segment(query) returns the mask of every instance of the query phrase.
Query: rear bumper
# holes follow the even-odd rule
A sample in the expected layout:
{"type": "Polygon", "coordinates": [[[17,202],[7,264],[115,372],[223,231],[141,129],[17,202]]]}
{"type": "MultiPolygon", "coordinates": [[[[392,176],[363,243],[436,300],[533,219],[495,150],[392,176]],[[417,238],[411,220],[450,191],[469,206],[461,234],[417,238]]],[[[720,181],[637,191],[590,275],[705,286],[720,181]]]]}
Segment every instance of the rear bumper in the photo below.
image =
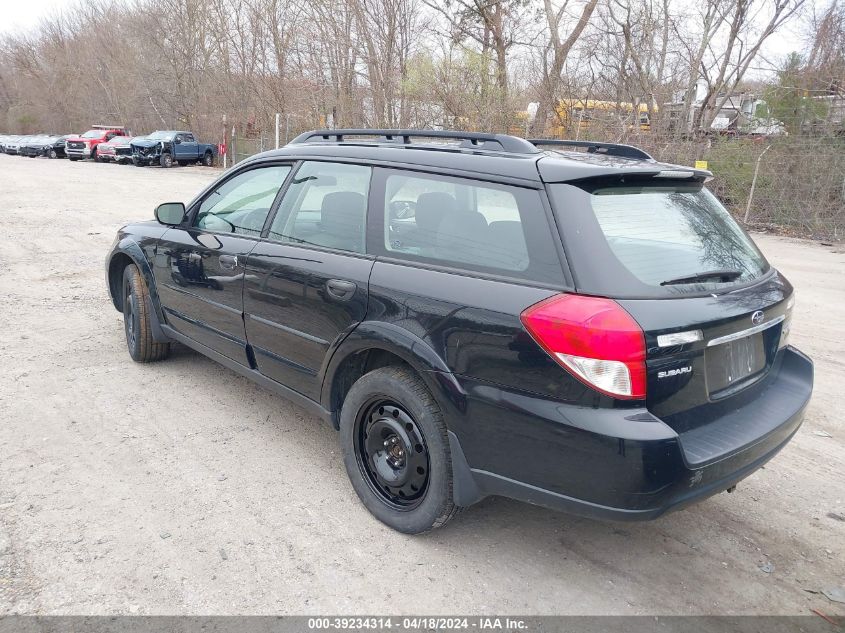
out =
{"type": "Polygon", "coordinates": [[[503,390],[468,380],[463,385],[468,393],[467,410],[460,423],[456,418],[451,437],[458,503],[465,505],[489,495],[500,495],[583,516],[624,521],[652,519],[730,488],[765,464],[784,447],[800,427],[813,386],[813,366],[809,358],[792,348],[786,348],[756,398],[696,432],[679,434],[644,408],[596,409],[568,405],[503,390]],[[701,447],[708,444],[717,445],[702,459],[701,447]]]}

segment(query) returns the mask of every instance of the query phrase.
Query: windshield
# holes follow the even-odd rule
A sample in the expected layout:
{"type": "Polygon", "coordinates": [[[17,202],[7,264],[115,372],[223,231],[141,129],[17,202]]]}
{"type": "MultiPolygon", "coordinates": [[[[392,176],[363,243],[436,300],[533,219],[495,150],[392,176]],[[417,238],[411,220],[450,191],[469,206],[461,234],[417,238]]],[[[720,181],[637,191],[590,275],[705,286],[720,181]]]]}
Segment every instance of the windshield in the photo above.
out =
{"type": "Polygon", "coordinates": [[[676,285],[718,287],[730,283],[742,283],[758,278],[767,270],[766,261],[749,238],[712,193],[698,184],[668,185],[645,184],[637,186],[615,186],[592,189],[590,198],[593,212],[613,254],[641,282],[653,286],[676,285]]]}
{"type": "Polygon", "coordinates": [[[157,131],[146,137],[147,139],[154,140],[171,140],[173,136],[173,132],[157,131]]]}
{"type": "Polygon", "coordinates": [[[81,135],[81,138],[99,138],[104,135],[105,131],[93,129],[88,131],[81,135]]]}
{"type": "Polygon", "coordinates": [[[108,143],[112,145],[126,144],[131,140],[127,137],[115,137],[108,143]]]}

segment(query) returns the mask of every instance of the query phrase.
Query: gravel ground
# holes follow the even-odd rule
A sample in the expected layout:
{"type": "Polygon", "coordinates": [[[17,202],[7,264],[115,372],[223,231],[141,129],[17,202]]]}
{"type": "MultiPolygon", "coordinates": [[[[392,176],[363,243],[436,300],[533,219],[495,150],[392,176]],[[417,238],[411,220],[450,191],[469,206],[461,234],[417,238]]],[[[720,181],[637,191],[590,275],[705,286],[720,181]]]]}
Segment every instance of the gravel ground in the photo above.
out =
{"type": "Polygon", "coordinates": [[[816,592],[845,584],[845,423],[837,406],[845,379],[845,254],[841,248],[758,234],[757,243],[799,290],[792,342],[816,360],[816,389],[803,427],[785,451],[735,490],[647,524],[613,524],[580,519],[503,499],[488,499],[465,512],[446,528],[420,537],[405,537],[382,526],[360,505],[345,475],[334,432],[302,410],[187,349],[177,349],[168,362],[145,366],[131,363],[125,348],[121,316],[108,301],[102,263],[118,226],[130,220],[150,217],[157,202],[189,199],[220,172],[196,167],[162,170],[0,156],[0,198],[3,212],[0,250],[0,613],[79,614],[387,613],[674,614],[845,614],[845,607],[816,592]]]}

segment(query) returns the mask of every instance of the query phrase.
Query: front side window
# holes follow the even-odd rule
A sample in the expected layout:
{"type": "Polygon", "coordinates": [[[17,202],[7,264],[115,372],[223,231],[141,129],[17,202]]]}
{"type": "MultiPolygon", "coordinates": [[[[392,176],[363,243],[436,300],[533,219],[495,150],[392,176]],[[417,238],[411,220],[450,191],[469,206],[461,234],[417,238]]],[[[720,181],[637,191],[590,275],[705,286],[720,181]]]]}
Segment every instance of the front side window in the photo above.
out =
{"type": "Polygon", "coordinates": [[[750,281],[760,277],[768,268],[766,261],[748,237],[714,196],[699,184],[644,185],[599,187],[589,191],[592,208],[601,230],[613,254],[637,279],[650,286],[700,289],[750,281]]]}
{"type": "Polygon", "coordinates": [[[560,283],[562,279],[561,265],[554,248],[544,208],[536,191],[470,180],[440,176],[425,176],[408,172],[393,172],[388,175],[385,182],[384,249],[394,257],[424,261],[448,266],[528,278],[545,282],[560,283]]]}
{"type": "Polygon", "coordinates": [[[273,165],[251,169],[236,175],[222,183],[203,199],[195,218],[194,226],[201,229],[218,232],[258,236],[261,232],[274,200],[291,169],[290,165],[273,165]]]}
{"type": "Polygon", "coordinates": [[[365,252],[366,213],[372,168],[358,165],[322,162],[304,162],[293,177],[271,226],[268,237],[276,241],[320,246],[358,253],[365,252]]]}

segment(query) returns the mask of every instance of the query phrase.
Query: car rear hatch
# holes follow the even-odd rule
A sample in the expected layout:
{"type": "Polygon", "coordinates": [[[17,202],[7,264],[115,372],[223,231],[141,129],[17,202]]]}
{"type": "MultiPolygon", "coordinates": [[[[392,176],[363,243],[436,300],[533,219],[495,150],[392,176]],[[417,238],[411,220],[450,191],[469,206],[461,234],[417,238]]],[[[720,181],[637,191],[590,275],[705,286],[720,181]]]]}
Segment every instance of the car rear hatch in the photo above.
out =
{"type": "Polygon", "coordinates": [[[794,298],[791,284],[772,267],[720,203],[703,186],[703,177],[690,170],[688,178],[664,178],[651,175],[606,176],[548,186],[578,292],[615,299],[641,327],[645,337],[646,405],[649,411],[679,433],[688,463],[696,465],[717,461],[768,435],[794,411],[804,407],[812,382],[789,403],[780,402],[783,411],[767,412],[762,401],[771,399],[772,390],[788,391],[783,366],[794,298]]]}
{"type": "MultiPolygon", "coordinates": [[[[657,300],[619,300],[620,305],[634,317],[644,331],[646,347],[646,403],[649,410],[680,434],[700,430],[695,436],[703,436],[701,429],[713,423],[730,411],[760,396],[781,368],[780,362],[788,336],[793,301],[791,285],[775,272],[757,284],[728,293],[698,297],[657,300]]],[[[699,446],[688,458],[694,462],[708,461],[724,453],[737,444],[710,437],[710,446],[699,446]]]]}

